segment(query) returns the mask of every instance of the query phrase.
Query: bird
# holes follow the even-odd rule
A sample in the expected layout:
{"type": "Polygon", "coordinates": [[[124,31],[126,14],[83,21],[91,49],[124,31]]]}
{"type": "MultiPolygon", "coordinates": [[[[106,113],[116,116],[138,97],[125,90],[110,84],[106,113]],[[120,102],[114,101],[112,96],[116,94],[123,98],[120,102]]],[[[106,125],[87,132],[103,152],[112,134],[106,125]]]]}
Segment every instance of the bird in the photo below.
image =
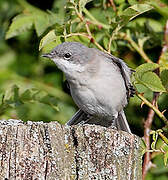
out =
{"type": "Polygon", "coordinates": [[[123,60],[114,56],[110,54],[99,50],[95,48],[90,48],[78,42],[64,42],[58,45],[49,53],[43,54],[42,57],[50,58],[63,73],[64,73],[70,89],[71,95],[74,101],[79,108],[79,109],[67,123],[67,125],[86,124],[93,124],[100,125],[106,127],[110,127],[114,128],[131,133],[131,131],[124,112],[124,107],[128,104],[130,97],[134,96],[135,90],[131,82],[131,76],[134,71],[126,65],[123,60]]]}

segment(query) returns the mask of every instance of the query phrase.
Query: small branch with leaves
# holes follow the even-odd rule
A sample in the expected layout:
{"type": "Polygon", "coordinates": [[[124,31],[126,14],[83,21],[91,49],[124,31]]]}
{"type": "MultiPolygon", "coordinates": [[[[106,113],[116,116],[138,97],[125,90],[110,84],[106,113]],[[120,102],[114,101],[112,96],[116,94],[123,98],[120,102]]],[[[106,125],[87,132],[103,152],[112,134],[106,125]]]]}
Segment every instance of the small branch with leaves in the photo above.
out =
{"type": "MultiPolygon", "coordinates": [[[[166,125],[167,128],[168,126],[168,121],[162,112],[160,112],[157,106],[157,101],[160,94],[155,92],[153,94],[153,98],[152,103],[149,102],[145,99],[144,99],[143,95],[138,95],[139,98],[143,99],[143,102],[148,105],[151,109],[149,109],[148,115],[146,121],[145,119],[144,128],[144,140],[146,144],[147,151],[145,154],[143,165],[143,169],[142,176],[143,180],[145,180],[146,175],[149,169],[152,167],[151,158],[150,145],[152,148],[153,143],[156,144],[156,140],[158,140],[155,138],[152,144],[150,142],[150,136],[151,128],[155,113],[163,120],[166,125]]],[[[159,64],[160,60],[160,59],[165,52],[167,51],[168,47],[167,35],[168,33],[168,20],[165,27],[164,37],[164,41],[165,43],[162,49],[162,50],[161,54],[157,63],[159,64]]],[[[168,139],[162,134],[162,130],[157,132],[166,144],[168,144],[168,139]]],[[[160,152],[164,153],[165,158],[164,156],[165,166],[167,163],[168,155],[168,152],[166,152],[162,149],[161,148],[160,152]]],[[[159,77],[159,69],[157,69],[156,73],[159,77]]],[[[155,136],[152,137],[156,137],[155,133],[154,131],[154,133],[155,136]]],[[[156,150],[155,149],[154,146],[152,149],[156,150]]]]}

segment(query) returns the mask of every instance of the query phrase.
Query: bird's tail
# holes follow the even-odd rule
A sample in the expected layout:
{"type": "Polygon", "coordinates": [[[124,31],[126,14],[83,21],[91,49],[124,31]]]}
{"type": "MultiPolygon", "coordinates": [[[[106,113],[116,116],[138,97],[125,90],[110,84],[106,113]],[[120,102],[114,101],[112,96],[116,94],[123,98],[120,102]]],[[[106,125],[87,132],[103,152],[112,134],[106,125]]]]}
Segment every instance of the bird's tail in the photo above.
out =
{"type": "Polygon", "coordinates": [[[84,124],[84,122],[85,122],[87,118],[87,114],[85,113],[80,109],[72,116],[72,118],[65,124],[70,126],[73,125],[80,124],[84,124]]]}
{"type": "Polygon", "coordinates": [[[104,119],[100,119],[96,117],[92,116],[88,114],[87,114],[80,109],[74,114],[74,116],[65,124],[71,126],[71,125],[82,124],[91,124],[100,125],[106,127],[111,127],[109,126],[113,127],[115,126],[118,130],[127,131],[125,132],[131,133],[131,130],[130,129],[127,121],[123,110],[122,111],[118,113],[118,117],[116,119],[112,119],[114,120],[112,124],[112,121],[107,121],[109,120],[102,118],[104,119]]]}
{"type": "Polygon", "coordinates": [[[126,118],[124,111],[122,111],[124,110],[120,111],[117,118],[115,124],[116,122],[116,126],[118,130],[127,131],[125,132],[131,133],[131,131],[126,118]]]}

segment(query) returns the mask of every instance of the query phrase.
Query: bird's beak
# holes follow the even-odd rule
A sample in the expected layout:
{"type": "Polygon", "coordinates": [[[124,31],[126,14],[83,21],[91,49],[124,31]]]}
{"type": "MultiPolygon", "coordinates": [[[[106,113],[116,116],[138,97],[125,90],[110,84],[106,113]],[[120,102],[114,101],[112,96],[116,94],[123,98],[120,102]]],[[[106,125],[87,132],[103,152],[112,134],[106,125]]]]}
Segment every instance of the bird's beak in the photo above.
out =
{"type": "Polygon", "coordinates": [[[51,58],[52,58],[52,55],[50,53],[46,53],[46,54],[41,55],[42,57],[51,58]]]}

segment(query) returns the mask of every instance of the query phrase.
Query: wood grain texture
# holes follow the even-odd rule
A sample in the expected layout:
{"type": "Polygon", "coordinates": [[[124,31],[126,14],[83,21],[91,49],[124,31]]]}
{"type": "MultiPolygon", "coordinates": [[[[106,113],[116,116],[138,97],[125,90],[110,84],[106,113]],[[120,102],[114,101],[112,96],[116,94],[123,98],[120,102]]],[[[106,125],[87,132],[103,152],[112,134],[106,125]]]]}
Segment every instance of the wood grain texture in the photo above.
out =
{"type": "Polygon", "coordinates": [[[112,129],[94,125],[75,126],[71,127],[61,125],[56,122],[47,123],[37,122],[30,122],[24,123],[18,120],[10,120],[6,121],[2,120],[0,122],[0,180],[12,180],[14,179],[19,180],[23,179],[24,180],[73,180],[142,180],[142,170],[141,141],[139,137],[122,131],[117,131],[112,129]]]}

